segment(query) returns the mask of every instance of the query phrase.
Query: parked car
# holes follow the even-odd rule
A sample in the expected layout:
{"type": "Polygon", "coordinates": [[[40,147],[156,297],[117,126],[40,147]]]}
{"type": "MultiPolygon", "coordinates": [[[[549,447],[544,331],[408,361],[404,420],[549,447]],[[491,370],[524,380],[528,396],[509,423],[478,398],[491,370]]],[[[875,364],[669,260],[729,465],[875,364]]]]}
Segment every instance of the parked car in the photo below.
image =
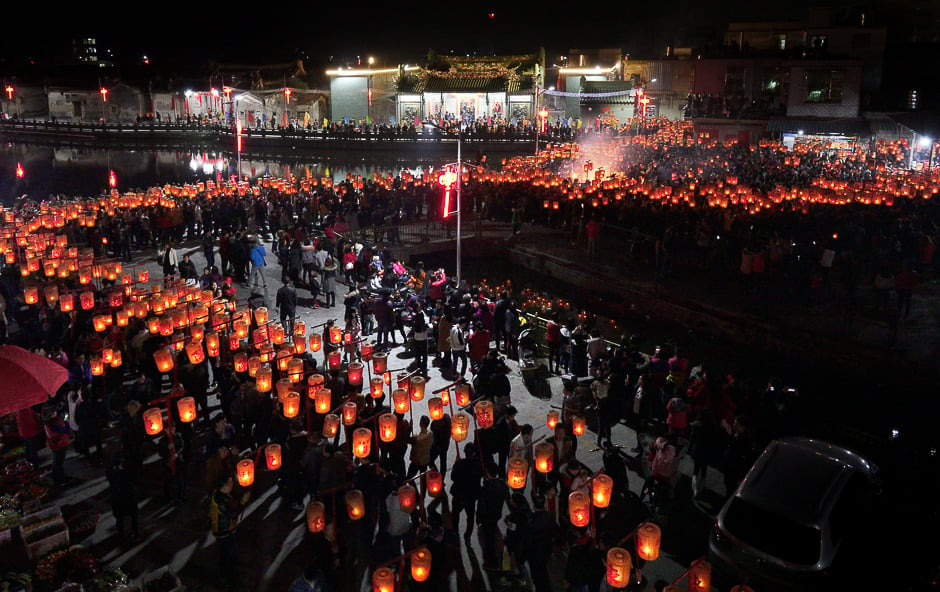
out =
{"type": "Polygon", "coordinates": [[[860,558],[867,548],[869,563],[876,560],[870,553],[879,536],[873,522],[874,510],[881,491],[878,469],[862,456],[846,448],[811,438],[786,438],[771,442],[721,509],[713,526],[708,546],[708,557],[718,577],[726,576],[731,584],[746,582],[756,590],[813,590],[825,588],[836,582],[843,584],[859,576],[860,558]]]}

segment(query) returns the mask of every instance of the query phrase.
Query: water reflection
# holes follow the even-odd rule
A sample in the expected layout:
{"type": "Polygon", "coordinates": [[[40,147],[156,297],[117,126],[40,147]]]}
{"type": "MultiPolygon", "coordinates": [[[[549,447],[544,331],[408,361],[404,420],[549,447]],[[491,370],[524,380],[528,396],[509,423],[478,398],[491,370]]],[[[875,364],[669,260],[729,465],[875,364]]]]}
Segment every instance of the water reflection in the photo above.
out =
{"type": "MultiPolygon", "coordinates": [[[[108,190],[108,172],[114,171],[120,191],[146,188],[154,185],[191,183],[210,179],[221,180],[237,174],[238,168],[237,159],[230,154],[210,151],[122,150],[94,149],[80,147],[21,144],[6,144],[0,147],[0,203],[7,204],[24,195],[32,199],[44,199],[51,195],[96,196],[108,190]],[[14,173],[18,163],[22,164],[26,174],[19,180],[14,173]]],[[[404,169],[417,176],[450,160],[445,156],[432,157],[402,153],[382,153],[344,152],[336,156],[307,155],[296,158],[243,155],[241,161],[242,175],[254,178],[266,175],[281,177],[297,176],[328,177],[338,180],[346,178],[347,174],[367,178],[376,173],[399,175],[404,169]]]]}

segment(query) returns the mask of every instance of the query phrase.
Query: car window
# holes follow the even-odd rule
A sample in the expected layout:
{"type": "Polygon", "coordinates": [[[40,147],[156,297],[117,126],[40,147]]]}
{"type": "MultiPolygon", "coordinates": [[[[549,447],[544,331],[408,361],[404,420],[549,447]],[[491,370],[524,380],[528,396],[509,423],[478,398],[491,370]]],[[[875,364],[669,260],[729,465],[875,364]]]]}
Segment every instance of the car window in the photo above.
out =
{"type": "Polygon", "coordinates": [[[729,533],[746,544],[766,554],[788,562],[806,565],[813,565],[819,560],[821,545],[821,538],[819,529],[802,525],[770,512],[739,498],[734,498],[728,507],[724,520],[724,526],[729,533]]]}
{"type": "Polygon", "coordinates": [[[869,481],[859,474],[854,474],[850,479],[832,510],[830,521],[833,544],[838,545],[847,533],[860,525],[859,520],[867,515],[872,511],[877,493],[875,488],[869,481]]]}

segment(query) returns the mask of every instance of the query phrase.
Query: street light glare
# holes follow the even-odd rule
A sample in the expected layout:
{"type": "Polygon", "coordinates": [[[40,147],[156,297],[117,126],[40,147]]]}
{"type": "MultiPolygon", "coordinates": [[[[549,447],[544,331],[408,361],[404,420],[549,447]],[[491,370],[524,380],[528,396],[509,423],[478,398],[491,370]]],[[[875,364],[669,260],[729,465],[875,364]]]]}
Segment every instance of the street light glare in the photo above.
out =
{"type": "Polygon", "coordinates": [[[931,145],[933,141],[931,138],[923,136],[919,138],[919,145],[921,148],[925,148],[931,145]]]}

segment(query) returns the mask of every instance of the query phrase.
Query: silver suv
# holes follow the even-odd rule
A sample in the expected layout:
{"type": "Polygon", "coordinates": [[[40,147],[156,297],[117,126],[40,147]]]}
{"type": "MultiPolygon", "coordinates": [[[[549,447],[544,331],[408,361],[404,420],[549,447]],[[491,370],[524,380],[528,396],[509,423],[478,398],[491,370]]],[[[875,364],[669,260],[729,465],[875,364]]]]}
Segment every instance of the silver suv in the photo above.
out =
{"type": "Polygon", "coordinates": [[[731,583],[746,582],[762,592],[773,590],[811,590],[825,587],[852,577],[855,547],[869,541],[864,530],[881,489],[877,467],[851,450],[818,440],[806,438],[786,438],[771,442],[757,460],[732,496],[726,501],[714,524],[708,547],[708,556],[718,574],[732,579],[731,583]]]}

